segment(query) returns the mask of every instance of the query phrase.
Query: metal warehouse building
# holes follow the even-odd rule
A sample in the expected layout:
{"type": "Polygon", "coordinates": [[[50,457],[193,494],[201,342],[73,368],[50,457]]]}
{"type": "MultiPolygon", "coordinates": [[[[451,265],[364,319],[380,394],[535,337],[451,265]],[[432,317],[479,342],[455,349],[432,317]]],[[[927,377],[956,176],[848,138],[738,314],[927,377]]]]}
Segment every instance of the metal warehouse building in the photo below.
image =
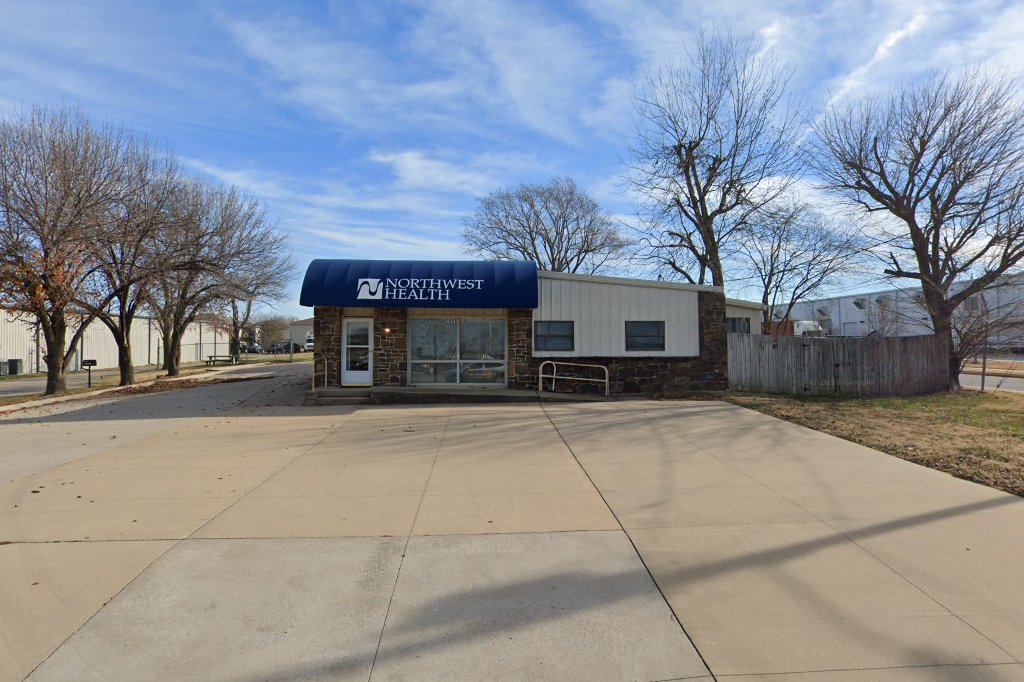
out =
{"type": "MultiPolygon", "coordinates": [[[[314,309],[314,387],[357,386],[451,386],[537,389],[541,363],[554,360],[558,374],[572,374],[575,364],[598,365],[608,370],[612,393],[663,394],[726,388],[726,300],[721,288],[664,282],[538,271],[532,262],[318,260],[309,264],[299,302],[314,309]]],[[[595,389],[585,382],[562,382],[561,388],[595,389]]]]}

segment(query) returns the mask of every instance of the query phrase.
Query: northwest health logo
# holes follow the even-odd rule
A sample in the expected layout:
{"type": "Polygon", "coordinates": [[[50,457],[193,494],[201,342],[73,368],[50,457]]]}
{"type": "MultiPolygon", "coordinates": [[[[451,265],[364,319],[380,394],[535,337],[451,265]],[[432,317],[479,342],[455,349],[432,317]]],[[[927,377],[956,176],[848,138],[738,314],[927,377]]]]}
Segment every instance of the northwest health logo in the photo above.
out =
{"type": "Polygon", "coordinates": [[[383,298],[383,288],[381,279],[371,279],[359,278],[357,286],[357,299],[369,299],[378,300],[383,298]]]}

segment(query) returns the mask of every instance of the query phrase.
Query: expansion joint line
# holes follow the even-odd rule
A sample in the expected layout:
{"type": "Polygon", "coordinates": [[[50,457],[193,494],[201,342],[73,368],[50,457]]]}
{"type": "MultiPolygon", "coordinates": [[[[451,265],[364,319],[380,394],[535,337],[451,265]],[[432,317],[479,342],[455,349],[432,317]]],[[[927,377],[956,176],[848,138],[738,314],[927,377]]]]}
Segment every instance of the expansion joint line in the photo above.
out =
{"type": "MultiPolygon", "coordinates": [[[[891,572],[940,608],[1011,658],[1014,662],[1021,663],[1020,659],[998,643],[944,604],[937,598],[911,580],[904,574],[856,539],[847,532],[835,527],[830,521],[784,493],[765,483],[758,481],[759,485],[788,501],[809,514],[835,533],[866,553],[891,572]]],[[[696,449],[741,474],[744,473],[731,462],[723,459],[670,426],[664,426],[667,430],[684,442],[688,443],[696,449]]],[[[660,425],[649,418],[644,418],[656,427],[660,425]]]]}
{"type": "Polygon", "coordinates": [[[426,495],[426,491],[432,477],[443,442],[455,408],[452,404],[435,453],[421,497],[409,529],[409,533],[406,537],[395,578],[382,624],[368,677],[368,682],[372,679],[376,663],[379,655],[386,626],[404,562],[415,526],[426,495]]]}
{"type": "Polygon", "coordinates": [[[676,611],[661,586],[657,581],[629,533],[625,528],[604,494],[596,484],[551,416],[545,409],[543,402],[539,402],[540,408],[578,465],[599,495],[618,525],[620,529],[629,541],[634,551],[655,587],[668,607],[684,635],[700,659],[712,680],[717,681],[717,677],[685,626],[680,616],[676,611]]]}

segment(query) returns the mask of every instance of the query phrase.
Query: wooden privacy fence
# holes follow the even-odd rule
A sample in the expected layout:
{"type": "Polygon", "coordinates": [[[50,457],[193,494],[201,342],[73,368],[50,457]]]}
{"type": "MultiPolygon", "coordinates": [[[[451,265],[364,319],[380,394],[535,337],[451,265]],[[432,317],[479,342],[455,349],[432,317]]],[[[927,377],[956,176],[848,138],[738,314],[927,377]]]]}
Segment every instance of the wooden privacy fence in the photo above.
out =
{"type": "Polygon", "coordinates": [[[803,395],[877,396],[920,394],[944,390],[948,382],[948,352],[941,338],[931,335],[925,336],[882,338],[850,337],[794,337],[728,334],[728,371],[731,390],[803,395]]]}

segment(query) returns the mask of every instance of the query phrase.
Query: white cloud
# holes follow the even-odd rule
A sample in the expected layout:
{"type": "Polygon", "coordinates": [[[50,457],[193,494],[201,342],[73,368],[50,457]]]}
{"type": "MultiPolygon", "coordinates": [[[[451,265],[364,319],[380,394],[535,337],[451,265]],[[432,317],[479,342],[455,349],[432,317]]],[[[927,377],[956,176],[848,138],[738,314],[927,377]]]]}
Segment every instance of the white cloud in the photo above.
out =
{"type": "Polygon", "coordinates": [[[389,166],[394,174],[397,188],[421,190],[477,196],[488,193],[503,185],[549,174],[550,164],[528,155],[515,152],[466,154],[448,150],[429,153],[418,150],[406,150],[391,152],[376,150],[369,155],[369,160],[389,166]]]}
{"type": "Polygon", "coordinates": [[[577,140],[578,115],[593,90],[600,86],[606,65],[588,35],[564,17],[525,4],[438,2],[409,14],[409,26],[385,48],[366,41],[339,38],[336,32],[295,20],[275,21],[227,20],[228,30],[245,53],[268,69],[274,80],[266,86],[269,92],[327,118],[368,131],[413,126],[489,136],[509,122],[564,140],[577,140]]]}
{"type": "Polygon", "coordinates": [[[618,145],[629,133],[633,110],[633,85],[630,79],[622,77],[614,77],[605,81],[603,90],[598,97],[595,105],[584,107],[580,117],[595,133],[618,145]]]}
{"type": "Polygon", "coordinates": [[[856,68],[840,80],[838,87],[830,99],[829,106],[833,105],[864,85],[867,78],[874,68],[887,60],[898,45],[920,31],[927,24],[928,16],[923,12],[916,12],[906,24],[888,33],[876,48],[870,59],[856,68]]]}
{"type": "Polygon", "coordinates": [[[308,230],[311,235],[331,243],[332,250],[352,258],[380,258],[383,252],[393,258],[449,260],[461,252],[461,242],[451,239],[440,239],[405,230],[383,229],[371,226],[362,229],[356,225],[348,225],[343,229],[331,230],[312,228],[308,230]]]}
{"type": "Polygon", "coordinates": [[[227,27],[238,44],[248,55],[268,68],[284,89],[279,92],[275,83],[266,86],[272,96],[276,95],[332,120],[370,130],[389,129],[413,119],[418,124],[448,121],[467,101],[466,85],[453,73],[445,77],[416,79],[388,58],[389,50],[338,38],[326,31],[296,21],[266,22],[235,20],[228,22],[227,27]]]}
{"type": "Polygon", "coordinates": [[[604,65],[601,52],[587,34],[572,22],[552,12],[543,10],[529,3],[481,2],[470,3],[447,0],[430,3],[426,17],[415,34],[420,51],[434,55],[451,69],[473,80],[472,90],[497,108],[508,107],[520,123],[556,138],[572,141],[579,138],[575,131],[578,114],[590,90],[599,84],[604,65]],[[443,39],[444,47],[439,49],[438,38],[443,39]],[[458,46],[449,52],[447,45],[458,46]]]}
{"type": "Polygon", "coordinates": [[[439,191],[475,194],[480,194],[494,188],[495,180],[485,172],[467,169],[443,160],[431,158],[418,151],[407,151],[388,153],[376,151],[370,155],[370,160],[389,165],[397,177],[398,186],[403,188],[428,189],[439,191]]]}

